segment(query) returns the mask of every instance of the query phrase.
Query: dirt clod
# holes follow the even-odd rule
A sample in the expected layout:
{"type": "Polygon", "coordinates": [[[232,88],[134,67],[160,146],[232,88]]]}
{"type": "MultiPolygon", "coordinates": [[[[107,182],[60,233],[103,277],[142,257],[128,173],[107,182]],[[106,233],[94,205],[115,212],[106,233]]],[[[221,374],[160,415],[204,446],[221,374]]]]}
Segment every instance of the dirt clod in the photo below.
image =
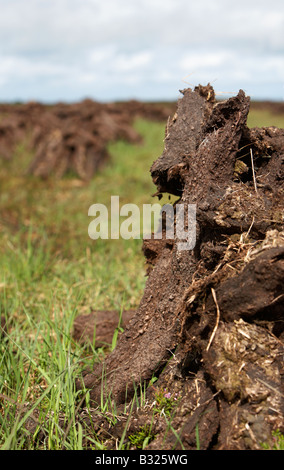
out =
{"type": "Polygon", "coordinates": [[[96,347],[102,347],[111,345],[114,334],[117,327],[125,328],[127,324],[134,314],[134,310],[123,311],[120,318],[119,312],[111,310],[112,311],[94,311],[87,315],[81,315],[77,316],[74,322],[74,326],[73,337],[78,343],[85,344],[89,342],[96,347]]]}
{"type": "MultiPolygon", "coordinates": [[[[152,166],[151,173],[159,193],[166,192],[181,196],[175,207],[181,204],[196,204],[196,245],[192,251],[179,251],[176,238],[169,243],[164,240],[145,241],[144,254],[150,266],[146,287],[138,309],[128,323],[113,352],[107,357],[103,366],[108,390],[117,405],[124,403],[139,384],[148,384],[146,399],[148,404],[156,400],[158,390],[166,390],[172,394],[177,393],[179,397],[171,423],[171,432],[162,414],[156,413],[154,430],[155,436],[147,447],[153,449],[170,448],[235,449],[261,449],[263,442],[270,444],[274,430],[283,432],[284,396],[283,378],[284,286],[284,243],[283,230],[284,188],[283,181],[284,131],[276,128],[248,129],[246,122],[251,101],[242,90],[234,97],[222,102],[215,101],[213,88],[209,85],[183,91],[174,116],[167,124],[164,152],[152,166]]],[[[91,398],[95,404],[101,399],[101,385],[102,369],[98,368],[85,376],[85,385],[90,388],[91,398]]],[[[132,430],[139,421],[139,409],[129,424],[132,430]]],[[[149,419],[154,410],[149,406],[149,419]]],[[[145,409],[140,411],[145,422],[145,409]]]]}

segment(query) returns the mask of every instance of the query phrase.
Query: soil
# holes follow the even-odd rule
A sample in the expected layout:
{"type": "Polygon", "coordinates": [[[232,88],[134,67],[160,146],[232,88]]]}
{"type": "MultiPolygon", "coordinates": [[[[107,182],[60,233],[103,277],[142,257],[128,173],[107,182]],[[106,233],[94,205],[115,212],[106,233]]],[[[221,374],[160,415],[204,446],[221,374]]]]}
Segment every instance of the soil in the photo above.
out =
{"type": "Polygon", "coordinates": [[[179,196],[175,209],[181,204],[196,204],[196,244],[194,249],[179,251],[177,239],[145,240],[143,249],[148,266],[148,278],[142,299],[136,312],[132,313],[115,348],[107,357],[104,363],[85,373],[84,384],[89,390],[94,409],[101,402],[102,390],[107,390],[121,415],[116,425],[111,426],[94,412],[93,425],[111,448],[115,447],[115,440],[127,424],[126,440],[144,426],[151,425],[151,435],[147,449],[174,449],[234,450],[261,449],[264,442],[273,445],[273,431],[284,432],[283,342],[284,336],[284,228],[283,218],[284,200],[284,130],[273,127],[248,129],[246,122],[251,100],[241,89],[237,96],[221,102],[216,102],[213,87],[209,86],[182,90],[183,97],[178,101],[176,112],[167,123],[164,152],[152,165],[151,172],[158,194],[165,192],[179,196]],[[131,396],[145,385],[144,406],[134,408],[130,417],[122,413],[131,396]],[[169,419],[161,409],[152,414],[160,395],[170,404],[175,404],[169,427],[169,419]]]}
{"type": "MultiPolygon", "coordinates": [[[[192,251],[180,251],[177,238],[166,239],[164,229],[162,239],[143,240],[143,250],[147,266],[147,282],[138,310],[122,312],[120,334],[115,348],[102,363],[84,373],[84,387],[90,390],[91,410],[86,411],[83,402],[77,418],[84,428],[96,434],[107,449],[115,449],[125,431],[125,446],[133,450],[137,447],[129,438],[146,429],[151,431],[146,449],[259,450],[264,444],[274,446],[273,432],[284,432],[284,371],[283,362],[284,346],[284,206],[284,130],[273,127],[249,129],[246,124],[251,102],[242,90],[234,97],[222,102],[216,101],[213,88],[209,85],[184,90],[174,110],[169,106],[134,102],[103,105],[89,100],[72,105],[60,104],[48,107],[37,103],[0,107],[0,157],[10,159],[16,143],[27,137],[35,157],[28,171],[40,177],[61,176],[71,169],[84,179],[89,179],[108,157],[106,147],[108,141],[120,138],[139,143],[140,137],[132,128],[134,117],[141,116],[166,122],[164,152],[151,166],[151,175],[157,187],[157,196],[165,192],[180,197],[174,206],[196,204],[196,245],[192,251]],[[99,412],[99,404],[111,396],[117,415],[116,423],[99,412]],[[138,400],[130,411],[129,405],[134,393],[138,394],[138,400]]],[[[119,321],[119,312],[100,311],[75,318],[73,335],[76,341],[83,343],[90,342],[98,347],[110,344],[119,321]]],[[[33,434],[38,418],[36,411],[26,423],[27,429],[33,434]]],[[[5,320],[1,317],[1,336],[6,330],[5,320]]],[[[83,384],[77,383],[78,391],[83,384]]]]}
{"type": "Polygon", "coordinates": [[[95,173],[109,158],[107,143],[120,139],[133,143],[139,143],[142,139],[132,126],[135,118],[142,117],[152,120],[166,122],[172,109],[170,104],[141,103],[136,101],[103,104],[88,99],[74,104],[59,103],[52,106],[47,106],[34,102],[18,105],[0,105],[0,158],[11,159],[17,145],[25,140],[29,150],[34,156],[27,170],[28,173],[42,178],[55,177],[59,178],[70,171],[78,177],[88,181],[95,173]]]}
{"type": "Polygon", "coordinates": [[[271,112],[271,113],[280,115],[284,114],[284,102],[266,101],[252,101],[251,105],[251,109],[260,110],[265,110],[271,112]]]}
{"type": "Polygon", "coordinates": [[[97,348],[111,345],[115,331],[118,326],[123,330],[136,311],[132,310],[123,311],[120,319],[120,313],[114,310],[102,310],[100,311],[93,311],[87,315],[81,315],[77,316],[74,322],[73,333],[74,339],[80,344],[85,345],[89,343],[97,348]]]}

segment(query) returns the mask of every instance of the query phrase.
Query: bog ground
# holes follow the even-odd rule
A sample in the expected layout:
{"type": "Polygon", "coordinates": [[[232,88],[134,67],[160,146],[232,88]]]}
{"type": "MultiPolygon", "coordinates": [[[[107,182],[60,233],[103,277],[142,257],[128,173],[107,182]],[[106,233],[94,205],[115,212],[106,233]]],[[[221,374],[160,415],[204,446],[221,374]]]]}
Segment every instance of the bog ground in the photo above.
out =
{"type": "MultiPolygon", "coordinates": [[[[163,190],[163,200],[175,203],[184,187],[181,166],[164,178],[176,157],[175,167],[181,163],[179,151],[191,131],[186,131],[184,141],[177,126],[176,149],[168,142],[173,155],[167,160],[158,158],[164,153],[165,128],[169,126],[167,115],[174,115],[175,105],[151,106],[134,103],[112,106],[107,110],[100,105],[89,102],[70,107],[61,105],[47,110],[36,104],[1,108],[1,148],[0,171],[1,187],[0,252],[1,262],[0,295],[2,336],[1,341],[0,394],[1,445],[3,449],[62,449],[213,448],[230,446],[221,436],[234,422],[238,427],[233,439],[234,445],[250,448],[279,448],[283,444],[282,431],[278,426],[283,397],[281,364],[282,292],[278,282],[281,259],[280,252],[269,258],[265,247],[278,249],[281,244],[283,176],[279,156],[284,155],[280,135],[245,130],[255,126],[283,126],[283,111],[268,103],[250,106],[247,129],[243,108],[233,103],[233,112],[224,107],[207,126],[207,137],[211,135],[210,128],[222,136],[223,128],[228,129],[220,145],[227,149],[232,133],[228,128],[237,123],[230,146],[240,153],[232,159],[233,179],[228,186],[234,187],[219,210],[219,228],[229,221],[226,243],[218,237],[216,226],[206,232],[206,242],[198,248],[203,264],[195,273],[193,291],[181,290],[186,297],[180,341],[171,333],[168,346],[163,340],[178,290],[165,269],[171,247],[142,246],[142,240],[90,240],[88,236],[88,207],[95,202],[110,204],[110,195],[119,195],[122,203],[131,202],[139,205],[156,202],[153,194],[163,190]],[[149,306],[165,303],[167,311],[164,322],[151,324],[154,335],[145,348],[141,341],[147,332],[141,317],[135,327],[128,326],[145,300],[149,306]],[[227,269],[240,277],[230,277],[216,295],[221,317],[210,347],[206,352],[216,321],[216,304],[210,288],[217,289],[217,278],[208,279],[216,271],[227,277],[227,269]],[[115,381],[119,393],[108,384],[117,364],[122,371],[115,381]],[[250,142],[257,163],[253,174],[250,155],[246,150],[250,142]],[[253,176],[257,176],[257,190],[265,202],[257,203],[253,176]],[[238,401],[242,402],[241,425],[235,421],[239,408],[238,401]],[[253,355],[254,367],[246,368],[248,352],[253,355]],[[254,279],[259,278],[266,291],[255,289],[254,279]],[[251,286],[245,293],[238,289],[239,281],[251,286]],[[168,282],[173,292],[168,296],[162,286],[168,282]],[[263,356],[268,361],[265,378],[262,369],[263,356]],[[126,341],[128,345],[128,357],[120,353],[126,341]],[[240,215],[244,212],[251,215],[245,224],[240,215]],[[270,229],[277,230],[280,235],[268,237],[270,229]],[[257,257],[253,249],[261,249],[264,257],[257,257]],[[147,360],[149,366],[145,376],[141,372],[147,360]],[[161,273],[150,284],[155,269],[161,273]],[[99,378],[99,386],[95,388],[92,377],[99,378]],[[268,218],[266,210],[273,208],[273,217],[268,218]],[[268,409],[272,419],[268,421],[264,412],[268,409]],[[245,271],[244,261],[253,263],[245,271]],[[214,243],[208,238],[212,230],[214,243]],[[80,321],[89,318],[87,325],[80,321]]],[[[221,190],[220,150],[214,163],[220,174],[220,180],[211,195],[221,190]]],[[[203,221],[210,222],[211,213],[203,207],[203,221]]],[[[195,173],[198,186],[198,172],[203,171],[201,163],[195,173]]]]}

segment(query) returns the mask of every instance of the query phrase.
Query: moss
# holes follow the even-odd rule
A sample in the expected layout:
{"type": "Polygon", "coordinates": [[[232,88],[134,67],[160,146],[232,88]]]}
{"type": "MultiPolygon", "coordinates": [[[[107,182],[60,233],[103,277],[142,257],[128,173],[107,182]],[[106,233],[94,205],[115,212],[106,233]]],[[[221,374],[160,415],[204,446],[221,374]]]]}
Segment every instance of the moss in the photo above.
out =
{"type": "Polygon", "coordinates": [[[247,165],[241,160],[236,160],[234,170],[234,175],[235,177],[239,177],[244,174],[248,173],[248,169],[249,169],[247,165]]]}

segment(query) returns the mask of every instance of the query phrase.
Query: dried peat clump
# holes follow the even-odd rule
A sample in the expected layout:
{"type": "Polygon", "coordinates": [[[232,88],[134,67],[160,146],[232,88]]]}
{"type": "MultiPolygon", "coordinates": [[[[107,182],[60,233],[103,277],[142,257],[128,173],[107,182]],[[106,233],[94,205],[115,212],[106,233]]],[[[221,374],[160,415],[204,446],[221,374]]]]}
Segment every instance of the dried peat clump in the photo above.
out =
{"type": "Polygon", "coordinates": [[[135,312],[134,310],[123,311],[120,318],[119,312],[112,310],[101,310],[99,311],[93,311],[87,315],[83,314],[76,317],[73,327],[73,336],[75,340],[83,345],[89,344],[93,345],[97,348],[107,346],[109,346],[112,342],[115,331],[119,324],[121,331],[133,316],[135,312]]]}
{"type": "MultiPolygon", "coordinates": [[[[145,398],[148,407],[135,410],[129,422],[126,436],[150,422],[153,436],[148,449],[197,448],[197,431],[200,449],[260,449],[263,442],[269,444],[276,429],[283,432],[284,394],[283,380],[284,294],[284,242],[283,209],[284,130],[275,128],[249,129],[246,124],[251,99],[241,91],[234,97],[222,102],[216,102],[213,88],[209,85],[184,90],[174,115],[167,125],[164,152],[152,166],[151,174],[159,192],[166,192],[180,196],[177,204],[197,204],[197,246],[191,251],[178,251],[177,240],[144,240],[144,253],[149,265],[147,284],[138,309],[130,319],[113,352],[109,354],[104,363],[85,374],[84,381],[94,403],[100,403],[103,389],[118,405],[124,403],[143,384],[148,386],[145,398]],[[179,397],[169,424],[163,413],[157,411],[153,422],[153,407],[159,391],[179,397]]],[[[120,432],[120,422],[110,431],[114,436],[120,432]]]]}

